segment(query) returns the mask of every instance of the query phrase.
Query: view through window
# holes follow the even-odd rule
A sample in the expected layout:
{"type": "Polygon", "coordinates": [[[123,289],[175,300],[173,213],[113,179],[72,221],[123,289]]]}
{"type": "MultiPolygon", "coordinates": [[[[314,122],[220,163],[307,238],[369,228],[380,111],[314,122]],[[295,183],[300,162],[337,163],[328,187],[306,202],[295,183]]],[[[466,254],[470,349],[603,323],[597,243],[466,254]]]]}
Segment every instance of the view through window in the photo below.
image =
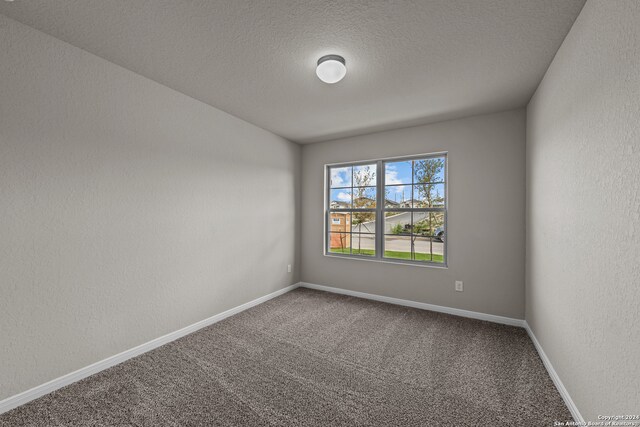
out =
{"type": "Polygon", "coordinates": [[[326,254],[416,263],[446,264],[446,184],[447,158],[444,154],[397,159],[392,159],[327,166],[328,186],[326,220],[326,254]]]}

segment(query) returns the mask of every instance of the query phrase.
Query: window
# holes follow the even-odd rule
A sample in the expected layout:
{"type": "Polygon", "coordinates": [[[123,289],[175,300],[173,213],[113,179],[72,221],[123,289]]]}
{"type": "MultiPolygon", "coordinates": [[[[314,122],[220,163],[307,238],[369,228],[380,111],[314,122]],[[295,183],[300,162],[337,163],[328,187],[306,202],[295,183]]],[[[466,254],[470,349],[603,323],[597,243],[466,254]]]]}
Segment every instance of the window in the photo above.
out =
{"type": "Polygon", "coordinates": [[[376,234],[377,176],[378,164],[373,162],[368,164],[356,164],[329,168],[330,181],[329,186],[329,216],[331,220],[331,226],[328,232],[328,252],[336,254],[365,256],[370,257],[376,255],[376,234]]]}
{"type": "Polygon", "coordinates": [[[447,198],[446,178],[447,158],[445,153],[412,157],[326,166],[328,183],[326,196],[325,229],[326,241],[325,254],[415,264],[446,265],[446,234],[447,198]]]}

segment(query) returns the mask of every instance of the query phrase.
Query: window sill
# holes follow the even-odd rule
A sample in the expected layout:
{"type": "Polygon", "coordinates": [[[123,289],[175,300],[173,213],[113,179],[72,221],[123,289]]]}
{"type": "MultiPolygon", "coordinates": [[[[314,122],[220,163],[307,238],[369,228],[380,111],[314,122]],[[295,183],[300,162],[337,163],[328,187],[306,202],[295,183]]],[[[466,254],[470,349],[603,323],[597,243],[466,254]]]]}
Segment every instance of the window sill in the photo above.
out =
{"type": "Polygon", "coordinates": [[[418,261],[406,261],[400,260],[386,259],[374,258],[366,256],[350,255],[341,255],[337,254],[323,253],[323,256],[331,258],[335,258],[349,260],[353,260],[373,262],[388,264],[405,265],[424,268],[448,269],[448,264],[430,263],[418,261]]]}

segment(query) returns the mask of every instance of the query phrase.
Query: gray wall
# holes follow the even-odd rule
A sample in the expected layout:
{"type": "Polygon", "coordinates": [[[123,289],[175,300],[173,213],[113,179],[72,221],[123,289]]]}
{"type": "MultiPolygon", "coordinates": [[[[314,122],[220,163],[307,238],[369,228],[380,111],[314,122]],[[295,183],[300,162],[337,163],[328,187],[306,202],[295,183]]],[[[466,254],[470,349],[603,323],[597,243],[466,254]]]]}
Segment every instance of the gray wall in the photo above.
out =
{"type": "Polygon", "coordinates": [[[301,148],[254,126],[0,15],[0,400],[298,281],[299,180],[301,148]],[[287,264],[294,264],[294,274],[287,274],[287,264]]]}
{"type": "Polygon", "coordinates": [[[527,255],[526,318],[572,398],[585,418],[595,422],[597,415],[632,414],[640,413],[640,315],[640,120],[640,4],[636,0],[590,1],[586,4],[555,58],[528,108],[527,141],[527,255]]]}
{"type": "Polygon", "coordinates": [[[302,225],[302,281],[375,294],[517,318],[524,318],[525,174],[525,110],[507,112],[421,126],[303,146],[302,225]],[[449,152],[448,269],[398,265],[323,256],[324,165],[328,163],[352,161],[435,152],[449,152]],[[461,293],[454,291],[454,280],[464,280],[466,290],[461,293]]]}

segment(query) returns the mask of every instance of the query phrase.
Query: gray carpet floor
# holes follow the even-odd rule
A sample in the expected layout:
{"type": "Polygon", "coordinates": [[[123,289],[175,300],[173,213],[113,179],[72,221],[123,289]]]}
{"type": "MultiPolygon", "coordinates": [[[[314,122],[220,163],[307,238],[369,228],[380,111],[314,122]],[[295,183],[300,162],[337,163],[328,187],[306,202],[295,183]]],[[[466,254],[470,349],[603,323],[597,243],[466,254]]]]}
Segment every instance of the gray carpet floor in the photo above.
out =
{"type": "Polygon", "coordinates": [[[554,386],[525,331],[519,328],[300,288],[178,340],[59,390],[0,416],[0,426],[112,426],[353,426],[552,426],[554,420],[569,421],[571,416],[554,386]]]}

